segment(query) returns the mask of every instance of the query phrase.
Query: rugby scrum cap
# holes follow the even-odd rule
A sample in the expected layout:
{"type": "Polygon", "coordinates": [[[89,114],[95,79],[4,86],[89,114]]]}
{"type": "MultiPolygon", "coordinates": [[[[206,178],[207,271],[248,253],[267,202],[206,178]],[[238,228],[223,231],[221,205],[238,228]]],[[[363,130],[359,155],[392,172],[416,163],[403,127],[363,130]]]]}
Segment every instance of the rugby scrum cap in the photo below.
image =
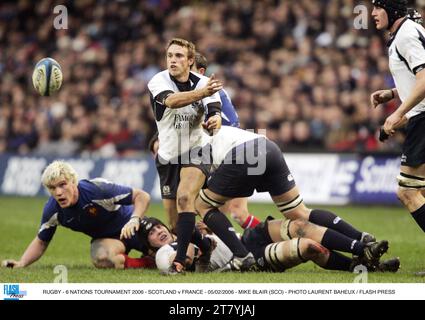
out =
{"type": "Polygon", "coordinates": [[[388,25],[388,29],[393,25],[396,20],[407,15],[407,4],[408,6],[407,0],[372,0],[372,4],[377,7],[383,8],[386,12],[388,16],[389,23],[388,25]]]}
{"type": "Polygon", "coordinates": [[[144,246],[155,251],[160,248],[154,248],[149,244],[148,239],[149,231],[154,227],[158,225],[161,225],[165,227],[169,230],[167,226],[161,221],[158,219],[151,217],[145,217],[140,220],[140,227],[138,233],[139,231],[140,238],[142,241],[144,246]]]}

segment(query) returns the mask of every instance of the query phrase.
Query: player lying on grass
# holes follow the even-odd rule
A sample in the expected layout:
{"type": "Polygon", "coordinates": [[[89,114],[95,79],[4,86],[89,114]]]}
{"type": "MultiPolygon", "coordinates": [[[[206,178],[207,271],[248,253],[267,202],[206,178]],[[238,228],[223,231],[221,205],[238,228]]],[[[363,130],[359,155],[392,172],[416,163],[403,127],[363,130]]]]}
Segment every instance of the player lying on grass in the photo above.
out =
{"type": "Polygon", "coordinates": [[[28,247],[19,261],[11,260],[4,260],[1,266],[13,268],[26,267],[38,260],[45,252],[59,225],[85,234],[91,237],[91,256],[94,266],[98,268],[119,268],[155,267],[154,262],[150,257],[136,259],[127,257],[128,252],[133,249],[143,252],[143,248],[137,232],[140,225],[140,220],[144,215],[149,206],[150,196],[142,190],[118,185],[99,178],[91,180],[78,180],[77,173],[71,165],[63,161],[54,161],[44,171],[41,179],[43,184],[51,195],[44,207],[41,224],[38,234],[28,247]]]}
{"type": "MultiPolygon", "coordinates": [[[[243,242],[256,258],[259,270],[263,271],[282,272],[287,269],[308,261],[312,261],[321,267],[329,270],[352,271],[359,261],[342,255],[321,245],[320,242],[327,232],[336,233],[338,232],[300,220],[291,221],[287,220],[273,220],[269,217],[266,221],[261,223],[254,228],[246,229],[242,237],[243,242]]],[[[158,268],[165,275],[175,256],[177,238],[160,220],[153,218],[145,218],[141,228],[141,238],[145,241],[144,245],[150,248],[152,252],[156,252],[156,261],[158,268]]],[[[239,271],[238,266],[234,264],[233,254],[219,238],[213,235],[206,235],[214,240],[215,247],[211,254],[209,271],[223,272],[228,271],[239,271]]],[[[191,244],[187,250],[186,270],[197,271],[197,257],[201,254],[197,247],[191,244]]],[[[398,270],[400,263],[398,257],[380,263],[369,271],[394,272],[398,270]]],[[[336,237],[329,245],[337,250],[352,252],[349,248],[345,247],[339,243],[336,237]]]]}
{"type": "MultiPolygon", "coordinates": [[[[255,189],[259,192],[269,192],[274,202],[282,214],[288,219],[294,220],[299,219],[311,222],[334,230],[354,240],[351,244],[356,254],[361,257],[361,263],[373,270],[379,263],[379,259],[388,249],[388,241],[373,242],[375,239],[369,235],[358,231],[331,212],[323,210],[311,210],[306,207],[282,154],[277,145],[263,136],[247,131],[231,127],[222,127],[221,131],[215,134],[211,140],[212,148],[213,166],[214,170],[207,182],[207,189],[201,190],[195,204],[196,209],[207,226],[218,217],[224,215],[219,209],[228,199],[251,196],[255,189]]],[[[214,233],[227,245],[227,234],[214,229],[214,233]]],[[[222,226],[225,231],[232,227],[230,223],[222,226]]],[[[331,240],[326,238],[321,241],[326,242],[331,240]]]]}

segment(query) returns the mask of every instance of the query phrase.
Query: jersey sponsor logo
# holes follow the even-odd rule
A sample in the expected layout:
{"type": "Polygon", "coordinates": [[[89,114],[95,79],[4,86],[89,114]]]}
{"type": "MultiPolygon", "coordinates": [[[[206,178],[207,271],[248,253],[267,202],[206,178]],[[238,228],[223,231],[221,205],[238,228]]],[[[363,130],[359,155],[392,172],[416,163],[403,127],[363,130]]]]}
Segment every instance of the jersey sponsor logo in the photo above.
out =
{"type": "Polygon", "coordinates": [[[401,159],[402,164],[403,163],[407,162],[407,156],[404,154],[402,154],[401,159]]]}
{"type": "Polygon", "coordinates": [[[294,179],[292,175],[293,174],[289,174],[287,177],[288,181],[293,181],[294,179]]]}

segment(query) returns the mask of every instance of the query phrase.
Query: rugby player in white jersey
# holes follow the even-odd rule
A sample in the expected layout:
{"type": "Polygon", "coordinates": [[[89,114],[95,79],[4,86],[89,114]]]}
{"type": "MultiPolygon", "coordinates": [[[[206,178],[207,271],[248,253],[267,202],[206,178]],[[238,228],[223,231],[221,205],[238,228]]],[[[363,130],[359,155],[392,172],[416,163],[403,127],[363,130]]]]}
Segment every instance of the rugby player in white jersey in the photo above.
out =
{"type": "MultiPolygon", "coordinates": [[[[173,201],[176,201],[178,216],[176,224],[176,233],[179,239],[176,258],[170,269],[170,274],[178,274],[184,272],[185,261],[187,248],[191,241],[199,246],[203,252],[209,254],[211,249],[211,241],[203,237],[195,228],[195,214],[194,201],[208,174],[211,162],[208,142],[203,133],[203,128],[211,132],[219,130],[221,126],[221,101],[218,93],[222,88],[221,82],[215,79],[213,75],[209,78],[190,71],[190,66],[194,63],[195,45],[187,40],[175,38],[168,43],[166,53],[167,69],[155,75],[148,84],[153,109],[159,133],[159,148],[156,160],[160,181],[162,198],[167,200],[171,206],[173,201]],[[206,112],[206,122],[202,123],[206,112]]],[[[237,238],[233,245],[240,249],[238,253],[245,256],[249,254],[237,238]]],[[[214,222],[218,225],[222,224],[221,220],[214,222]]],[[[215,232],[214,227],[210,228],[215,232]]]]}
{"type": "Polygon", "coordinates": [[[425,119],[425,30],[423,26],[408,17],[407,0],[373,0],[373,7],[372,16],[378,30],[388,30],[390,34],[390,39],[388,43],[389,67],[395,83],[395,88],[386,90],[380,90],[371,94],[371,102],[374,107],[398,97],[402,102],[398,107],[386,120],[383,129],[386,135],[392,136],[398,128],[405,126],[406,136],[402,150],[400,173],[397,178],[399,185],[397,195],[421,229],[425,232],[425,199],[424,195],[425,183],[425,137],[424,133],[425,119]]]}
{"type": "MultiPolygon", "coordinates": [[[[223,215],[219,208],[227,201],[234,198],[251,196],[255,189],[259,192],[269,192],[276,205],[285,218],[292,220],[300,219],[311,222],[311,214],[323,215],[327,213],[336,216],[330,212],[322,210],[311,210],[306,207],[282,154],[278,146],[273,142],[264,137],[249,131],[231,127],[223,127],[211,140],[213,160],[213,171],[208,180],[206,189],[201,190],[195,204],[196,209],[203,218],[204,223],[209,227],[212,221],[223,215]]],[[[338,217],[328,230],[323,236],[321,243],[324,247],[332,248],[336,242],[340,246],[338,250],[350,252],[359,257],[359,262],[365,265],[370,269],[376,269],[379,264],[379,259],[388,249],[388,241],[364,243],[360,236],[357,238],[348,236],[337,229],[335,225],[344,221],[338,217]]],[[[256,250],[245,241],[246,248],[254,254],[257,262],[265,258],[261,254],[265,250],[256,250]]],[[[282,240],[290,240],[289,233],[282,231],[282,240]]],[[[237,269],[241,262],[238,257],[233,257],[237,269]]],[[[283,231],[288,228],[289,220],[286,224],[282,224],[283,231]]],[[[225,238],[213,230],[225,243],[225,238]]],[[[230,223],[221,227],[231,229],[230,223]]],[[[345,261],[331,261],[336,264],[343,263],[345,261]]]]}

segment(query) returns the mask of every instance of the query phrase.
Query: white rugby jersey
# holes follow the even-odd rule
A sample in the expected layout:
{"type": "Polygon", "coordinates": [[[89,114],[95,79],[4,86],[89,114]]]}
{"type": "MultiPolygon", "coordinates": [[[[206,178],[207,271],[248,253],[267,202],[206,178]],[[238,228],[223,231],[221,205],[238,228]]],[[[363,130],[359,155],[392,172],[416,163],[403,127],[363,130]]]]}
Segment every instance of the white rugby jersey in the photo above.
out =
{"type": "MultiPolygon", "coordinates": [[[[389,47],[389,67],[391,72],[401,101],[405,101],[413,90],[416,80],[415,74],[419,71],[425,68],[425,29],[419,24],[411,20],[406,18],[396,32],[391,41],[389,47]]],[[[425,99],[410,110],[406,115],[407,118],[410,118],[424,111],[425,111],[425,99]]]]}
{"type": "Polygon", "coordinates": [[[233,255],[233,254],[229,248],[215,235],[206,235],[206,237],[211,238],[212,238],[217,242],[217,246],[212,252],[210,260],[210,265],[211,271],[218,270],[216,269],[222,268],[232,259],[233,255]]]}
{"type": "Polygon", "coordinates": [[[176,109],[166,108],[164,102],[169,95],[175,92],[191,91],[206,86],[209,78],[193,72],[190,72],[188,83],[180,83],[171,77],[167,69],[155,75],[148,83],[148,88],[150,92],[152,105],[156,121],[159,134],[159,148],[158,153],[161,158],[168,160],[175,158],[195,147],[205,145],[206,141],[201,124],[204,118],[206,108],[209,103],[221,103],[220,97],[218,92],[212,95],[190,105],[176,109]]]}
{"type": "Polygon", "coordinates": [[[264,136],[255,133],[251,131],[244,130],[239,128],[227,126],[222,126],[220,130],[211,138],[210,142],[212,146],[213,164],[212,170],[217,168],[221,164],[225,158],[228,152],[235,147],[244,143],[248,141],[256,139],[264,136]]]}

